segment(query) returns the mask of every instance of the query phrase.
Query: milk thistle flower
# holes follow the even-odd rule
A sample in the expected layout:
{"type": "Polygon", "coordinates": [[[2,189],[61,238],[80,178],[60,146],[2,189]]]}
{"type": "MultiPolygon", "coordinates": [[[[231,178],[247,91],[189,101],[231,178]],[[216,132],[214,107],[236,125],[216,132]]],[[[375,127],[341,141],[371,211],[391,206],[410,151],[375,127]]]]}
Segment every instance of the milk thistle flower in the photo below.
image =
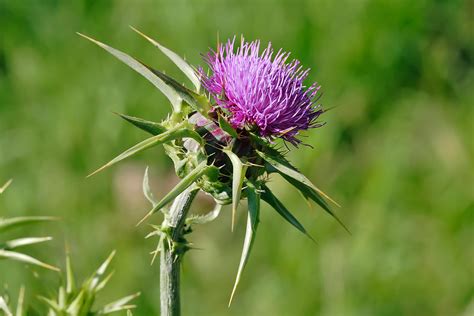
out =
{"type": "Polygon", "coordinates": [[[294,59],[287,63],[290,54],[280,50],[275,54],[270,42],[260,54],[260,41],[247,42],[242,38],[241,43],[235,52],[234,46],[236,38],[219,47],[216,52],[211,51],[204,58],[212,72],[211,76],[206,76],[204,70],[200,69],[203,85],[207,89],[217,105],[227,110],[231,125],[237,129],[247,128],[256,130],[260,136],[275,137],[280,137],[294,144],[301,142],[295,137],[299,131],[319,126],[315,121],[323,111],[320,107],[314,105],[320,87],[315,83],[306,88],[303,83],[309,73],[309,69],[304,70],[299,61],[294,59]]]}
{"type": "Polygon", "coordinates": [[[188,78],[194,87],[187,87],[162,72],[151,67],[118,50],[84,35],[80,35],[95,43],[129,66],[148,80],[168,98],[172,106],[172,113],[160,123],[120,114],[122,118],[153,136],[128,149],[92,174],[96,173],[142,151],[161,144],[174,163],[176,175],[182,180],[160,200],[156,200],[151,191],[146,170],[143,185],[145,195],[152,205],[152,209],[147,213],[140,223],[157,212],[163,213],[164,219],[160,225],[155,225],[149,236],[159,236],[159,242],[152,259],[160,252],[161,315],[179,315],[179,267],[184,254],[190,247],[184,236],[191,232],[191,225],[209,222],[218,216],[223,205],[232,204],[232,228],[240,199],[247,199],[247,223],[243,251],[231,297],[231,301],[249,257],[259,223],[260,201],[266,202],[285,220],[305,235],[310,236],[305,228],[274,194],[266,184],[273,173],[278,174],[299,191],[306,200],[315,202],[342,224],[330,207],[328,201],[334,202],[285,158],[285,152],[277,148],[277,138],[296,145],[301,142],[297,137],[301,131],[320,126],[316,120],[323,111],[316,103],[319,87],[316,83],[305,87],[304,82],[308,75],[297,60],[288,61],[290,55],[280,50],[275,54],[270,44],[260,53],[260,41],[248,42],[242,41],[234,53],[235,38],[203,56],[210,69],[209,75],[201,67],[197,70],[175,53],[149,37],[134,29],[167,56],[188,78]],[[212,211],[202,216],[188,214],[192,201],[199,190],[212,196],[216,204],[212,211]]]}

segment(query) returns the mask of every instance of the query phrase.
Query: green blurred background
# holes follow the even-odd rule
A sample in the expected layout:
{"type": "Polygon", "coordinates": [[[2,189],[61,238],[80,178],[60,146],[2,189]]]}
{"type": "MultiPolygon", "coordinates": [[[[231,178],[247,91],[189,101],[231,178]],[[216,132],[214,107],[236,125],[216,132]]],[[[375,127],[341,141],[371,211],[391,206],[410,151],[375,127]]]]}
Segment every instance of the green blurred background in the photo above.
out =
{"type": "MultiPolygon", "coordinates": [[[[240,212],[237,230],[231,234],[228,208],[215,222],[197,227],[190,238],[199,249],[186,255],[183,271],[183,315],[474,315],[474,231],[473,104],[474,78],[473,1],[374,1],[97,1],[28,1],[0,0],[0,183],[14,177],[14,183],[0,199],[1,216],[40,214],[62,216],[63,222],[27,228],[28,234],[54,234],[54,242],[32,248],[29,253],[63,267],[65,241],[70,247],[78,277],[86,277],[115,248],[119,253],[114,261],[115,275],[100,299],[107,300],[142,290],[135,315],[158,315],[159,300],[158,265],[150,266],[150,254],[157,240],[143,240],[149,228],[134,226],[149,208],[140,190],[144,167],[150,165],[155,193],[161,197],[177,180],[171,164],[160,148],[150,150],[88,180],[86,174],[147,135],[117,119],[112,110],[159,121],[171,109],[165,98],[143,78],[94,45],[76,36],[75,31],[83,32],[131,54],[185,81],[178,70],[156,49],[128,28],[131,24],[183,55],[194,65],[203,64],[199,54],[216,45],[217,32],[221,39],[242,34],[248,39],[261,39],[291,52],[312,70],[309,81],[318,81],[323,87],[322,105],[335,108],[323,116],[327,126],[307,133],[306,142],[316,147],[293,150],[289,157],[316,183],[344,206],[337,211],[353,232],[351,236],[315,206],[310,210],[295,191],[276,178],[271,185],[316,239],[317,246],[265,207],[255,247],[232,308],[226,308],[240,257],[244,227],[244,208],[240,212]]],[[[27,285],[27,302],[37,305],[36,293],[48,294],[59,282],[55,273],[0,261],[0,284],[7,283],[15,294],[22,283],[27,285]]],[[[205,196],[193,207],[196,212],[212,208],[205,196]]]]}

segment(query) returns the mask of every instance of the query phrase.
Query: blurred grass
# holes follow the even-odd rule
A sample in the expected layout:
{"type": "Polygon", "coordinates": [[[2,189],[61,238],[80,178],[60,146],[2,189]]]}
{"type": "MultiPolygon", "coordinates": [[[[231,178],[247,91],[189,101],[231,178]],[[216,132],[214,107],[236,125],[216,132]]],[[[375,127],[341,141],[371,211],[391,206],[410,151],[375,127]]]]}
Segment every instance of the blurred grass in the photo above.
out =
{"type": "MultiPolygon", "coordinates": [[[[311,78],[323,85],[323,105],[336,108],[325,114],[326,127],[307,133],[306,142],[316,147],[292,151],[291,158],[305,173],[344,206],[339,212],[354,234],[349,236],[316,206],[311,211],[298,195],[276,178],[271,184],[319,242],[317,247],[265,207],[255,248],[232,308],[226,306],[240,255],[244,221],[240,217],[238,231],[231,234],[229,211],[209,225],[197,227],[191,239],[200,250],[190,252],[185,259],[183,282],[184,315],[472,315],[474,311],[474,239],[473,98],[474,80],[473,1],[284,1],[80,1],[0,1],[0,183],[12,177],[16,180],[0,200],[1,216],[48,214],[63,217],[63,224],[30,229],[30,233],[55,233],[54,246],[34,248],[29,252],[46,261],[63,266],[64,238],[70,246],[77,271],[84,276],[98,265],[113,248],[119,250],[114,265],[116,273],[103,299],[111,299],[136,291],[142,291],[136,315],[158,314],[158,266],[149,267],[154,241],[143,240],[147,227],[133,227],[148,208],[140,191],[142,174],[146,165],[150,165],[157,195],[162,195],[176,180],[168,160],[160,149],[151,150],[87,181],[84,175],[145,136],[110,113],[116,111],[159,121],[171,109],[164,97],[145,80],[96,47],[76,36],[75,31],[86,33],[179,77],[179,72],[159,52],[127,27],[135,26],[187,58],[193,64],[202,64],[199,54],[216,45],[217,32],[222,40],[239,33],[250,39],[261,39],[289,51],[312,69],[311,78]]],[[[31,293],[51,290],[47,282],[57,282],[55,274],[0,262],[0,284],[8,283],[15,293],[21,284],[27,284],[27,301],[37,300],[31,293]]],[[[204,198],[195,210],[211,206],[204,198]]]]}

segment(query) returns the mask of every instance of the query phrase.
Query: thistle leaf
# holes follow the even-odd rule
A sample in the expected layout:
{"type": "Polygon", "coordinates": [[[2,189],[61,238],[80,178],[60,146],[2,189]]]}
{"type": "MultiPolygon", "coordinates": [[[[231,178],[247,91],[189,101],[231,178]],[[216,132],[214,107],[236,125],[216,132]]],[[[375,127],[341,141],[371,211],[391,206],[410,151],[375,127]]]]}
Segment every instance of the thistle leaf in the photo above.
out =
{"type": "Polygon", "coordinates": [[[106,305],[100,310],[98,312],[99,316],[101,314],[108,314],[119,311],[124,310],[130,309],[135,307],[135,305],[127,305],[128,303],[140,295],[140,292],[133,294],[122,298],[106,305]]]}
{"type": "Polygon", "coordinates": [[[94,273],[90,278],[87,283],[87,289],[92,292],[96,292],[98,286],[101,278],[104,274],[111,262],[116,253],[116,251],[114,250],[94,273]]]}
{"type": "Polygon", "coordinates": [[[220,128],[230,135],[230,136],[234,138],[238,138],[238,136],[237,132],[231,125],[223,116],[219,115],[218,118],[218,120],[220,128]]]}
{"type": "Polygon", "coordinates": [[[206,161],[204,161],[201,163],[187,175],[169,192],[154,206],[152,210],[149,211],[137,225],[138,226],[150,216],[158,211],[162,208],[169,203],[190,186],[206,172],[208,168],[206,161]]]}
{"type": "Polygon", "coordinates": [[[149,170],[148,165],[145,170],[145,174],[144,175],[142,189],[143,187],[143,192],[148,201],[151,203],[154,208],[158,203],[158,202],[154,196],[149,185],[149,170]]]}
{"type": "Polygon", "coordinates": [[[201,84],[200,80],[192,66],[189,65],[185,60],[175,53],[169,49],[163,46],[156,41],[141,32],[134,27],[130,26],[133,30],[146,39],[163,52],[181,71],[185,74],[195,87],[197,92],[199,92],[201,84]]]}
{"type": "Polygon", "coordinates": [[[169,76],[149,66],[145,65],[150,71],[158,77],[177,93],[180,97],[183,100],[190,105],[193,109],[197,111],[206,117],[208,117],[208,113],[212,106],[206,96],[197,93],[187,88],[169,76]]]}
{"type": "Polygon", "coordinates": [[[12,240],[5,242],[4,246],[3,248],[7,250],[15,249],[16,248],[25,246],[44,242],[52,240],[52,237],[28,237],[26,238],[21,238],[12,240]]]}
{"type": "Polygon", "coordinates": [[[38,299],[42,300],[44,302],[52,309],[57,312],[60,312],[61,310],[61,309],[57,302],[51,299],[49,299],[43,296],[38,296],[38,299]]]}
{"type": "Polygon", "coordinates": [[[114,271],[112,271],[98,284],[95,290],[96,293],[102,290],[108,283],[114,274],[114,271]]]}
{"type": "Polygon", "coordinates": [[[164,133],[167,129],[162,125],[158,123],[127,115],[119,113],[115,113],[125,120],[137,127],[155,136],[164,133]]]}
{"type": "Polygon", "coordinates": [[[330,207],[328,204],[318,192],[296,180],[286,175],[282,175],[284,179],[294,186],[295,188],[299,190],[302,195],[307,199],[311,199],[315,202],[329,214],[350,234],[351,234],[350,230],[347,227],[337,215],[330,207]]]}
{"type": "Polygon", "coordinates": [[[205,224],[210,222],[217,218],[222,208],[222,205],[218,203],[217,202],[213,210],[204,215],[192,215],[187,218],[186,219],[186,224],[192,225],[193,224],[205,224]]]}
{"type": "Polygon", "coordinates": [[[59,219],[55,217],[43,216],[25,216],[23,217],[17,217],[4,219],[0,219],[0,232],[3,232],[9,229],[10,229],[28,224],[47,221],[55,221],[59,219]]]}
{"type": "Polygon", "coordinates": [[[1,295],[0,297],[0,311],[2,311],[4,312],[6,316],[13,316],[13,315],[8,306],[5,300],[1,295]]]}
{"type": "Polygon", "coordinates": [[[51,265],[42,262],[30,256],[20,253],[6,250],[0,249],[0,259],[9,259],[30,264],[39,266],[48,269],[55,271],[60,271],[60,269],[51,265]]]}
{"type": "Polygon", "coordinates": [[[229,307],[231,304],[234,296],[238,285],[240,281],[242,273],[248,261],[250,253],[252,247],[254,242],[259,221],[260,205],[260,196],[254,184],[250,182],[247,182],[247,188],[248,210],[248,214],[246,232],[245,236],[243,249],[239,266],[236,278],[229,302],[229,307]]]}
{"type": "Polygon", "coordinates": [[[232,219],[231,230],[233,231],[235,224],[235,218],[237,209],[240,199],[243,182],[245,178],[245,174],[247,169],[247,166],[243,164],[239,157],[229,149],[224,149],[223,152],[228,156],[231,161],[233,167],[232,184],[232,219]]]}
{"type": "Polygon", "coordinates": [[[72,262],[69,254],[67,251],[66,258],[66,293],[69,295],[75,291],[75,282],[74,273],[72,267],[72,262]]]}
{"type": "Polygon", "coordinates": [[[186,128],[181,127],[170,130],[159,135],[153,136],[139,143],[125,151],[115,158],[113,159],[103,166],[90,174],[86,177],[90,177],[107,168],[129,157],[147,149],[176,139],[183,138],[193,138],[199,142],[203,142],[201,138],[196,132],[186,128]]]}
{"type": "Polygon", "coordinates": [[[94,43],[108,52],[121,61],[140,74],[153,84],[156,87],[168,98],[172,105],[175,112],[179,112],[181,108],[181,99],[178,94],[153,73],[150,69],[134,58],[122,52],[107,45],[87,36],[80,33],[77,34],[90,41],[94,43]]]}
{"type": "Polygon", "coordinates": [[[308,178],[301,173],[294,167],[285,159],[281,157],[274,155],[270,155],[263,152],[257,150],[256,152],[269,164],[274,168],[281,174],[290,177],[303,184],[311,188],[317,192],[336,205],[340,207],[340,205],[315,186],[308,178]]]}
{"type": "Polygon", "coordinates": [[[80,310],[81,312],[81,307],[84,305],[85,291],[83,288],[71,303],[68,307],[66,311],[67,313],[67,315],[79,315],[80,310]]]}
{"type": "Polygon", "coordinates": [[[2,194],[9,186],[12,182],[13,180],[11,179],[7,181],[4,185],[0,187],[0,194],[2,194]]]}
{"type": "Polygon", "coordinates": [[[18,296],[16,312],[16,316],[23,316],[23,308],[25,293],[25,287],[23,286],[21,286],[20,289],[18,296]]]}
{"type": "Polygon", "coordinates": [[[315,240],[311,237],[303,226],[292,214],[277,198],[266,185],[262,185],[264,190],[261,194],[261,198],[267,203],[275,209],[282,217],[297,229],[308,237],[313,241],[315,240]]]}

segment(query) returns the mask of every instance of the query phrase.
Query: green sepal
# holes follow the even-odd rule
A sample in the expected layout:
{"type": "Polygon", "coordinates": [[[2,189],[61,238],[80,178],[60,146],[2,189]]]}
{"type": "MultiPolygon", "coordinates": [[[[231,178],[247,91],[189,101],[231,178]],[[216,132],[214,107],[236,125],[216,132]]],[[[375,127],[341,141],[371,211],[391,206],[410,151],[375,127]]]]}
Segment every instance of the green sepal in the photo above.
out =
{"type": "Polygon", "coordinates": [[[229,302],[229,306],[231,304],[242,275],[242,273],[248,261],[252,247],[254,242],[259,221],[260,207],[260,195],[255,185],[251,182],[247,180],[247,190],[246,188],[248,203],[248,213],[246,231],[244,240],[244,244],[237,274],[236,278],[229,302]]]}
{"type": "Polygon", "coordinates": [[[153,39],[144,34],[135,28],[130,26],[133,30],[146,39],[150,42],[162,52],[185,74],[195,87],[197,92],[199,92],[201,85],[200,80],[192,66],[190,65],[182,58],[177,54],[171,50],[165,47],[153,39]]]}
{"type": "Polygon", "coordinates": [[[347,227],[332,209],[329,205],[319,193],[313,189],[305,185],[298,181],[293,178],[286,175],[282,175],[283,178],[300,191],[304,198],[312,200],[316,203],[335,219],[350,235],[351,233],[347,227]]]}
{"type": "Polygon", "coordinates": [[[164,82],[172,89],[187,103],[195,110],[202,114],[203,116],[208,117],[208,113],[211,109],[211,105],[209,101],[206,96],[197,93],[187,88],[181,84],[171,77],[167,75],[162,72],[144,64],[147,68],[164,82]]]}
{"type": "Polygon", "coordinates": [[[339,204],[333,200],[327,195],[313,184],[307,177],[302,174],[294,167],[280,154],[275,149],[271,149],[273,153],[269,154],[256,150],[257,154],[263,158],[267,163],[267,171],[270,173],[276,171],[282,175],[286,180],[294,186],[305,196],[315,201],[319,205],[338,222],[347,232],[351,233],[346,226],[332,210],[323,198],[323,197],[334,203],[335,205],[339,206],[339,204]]]}
{"type": "Polygon", "coordinates": [[[99,46],[127,65],[140,74],[153,84],[156,87],[168,98],[172,105],[175,112],[181,112],[181,97],[177,94],[175,90],[173,89],[161,79],[154,74],[148,67],[134,58],[120,51],[105,44],[87,36],[80,33],[76,33],[84,38],[85,38],[99,46]]]}
{"type": "Polygon", "coordinates": [[[178,127],[167,131],[163,133],[149,138],[141,142],[130,148],[98,169],[87,176],[88,177],[92,176],[105,169],[129,157],[147,149],[176,139],[185,138],[192,138],[196,140],[200,143],[203,142],[202,138],[194,131],[185,127],[178,127]]]}
{"type": "MultiPolygon", "coordinates": [[[[271,166],[278,172],[283,175],[286,175],[307,186],[311,188],[339,207],[340,205],[328,196],[322,191],[318,188],[305,176],[301,173],[294,167],[280,154],[276,150],[272,150],[272,154],[268,154],[258,150],[256,150],[257,154],[260,156],[271,166]]],[[[271,173],[271,167],[269,171],[271,173]]]]}
{"type": "Polygon", "coordinates": [[[314,241],[314,240],[308,233],[301,223],[292,214],[283,204],[271,191],[267,186],[263,184],[262,187],[263,191],[261,194],[261,198],[272,207],[288,222],[301,232],[314,241]]]}
{"type": "Polygon", "coordinates": [[[155,136],[164,133],[167,129],[162,125],[158,123],[127,115],[119,113],[115,113],[118,115],[122,118],[128,122],[141,129],[155,136]]]}
{"type": "Polygon", "coordinates": [[[235,139],[238,138],[238,134],[237,132],[232,126],[223,116],[219,114],[218,117],[218,119],[219,127],[225,132],[235,139]]]}
{"type": "Polygon", "coordinates": [[[232,164],[233,169],[232,180],[232,218],[231,227],[232,232],[235,224],[235,218],[238,205],[240,201],[241,192],[243,183],[245,178],[246,171],[248,166],[242,163],[241,159],[234,153],[229,149],[224,149],[223,151],[229,158],[232,164]]]}
{"type": "Polygon", "coordinates": [[[137,225],[138,226],[150,216],[158,211],[173,200],[202,176],[209,170],[207,165],[205,161],[201,162],[196,168],[187,175],[169,192],[165,196],[141,219],[137,225]]]}

